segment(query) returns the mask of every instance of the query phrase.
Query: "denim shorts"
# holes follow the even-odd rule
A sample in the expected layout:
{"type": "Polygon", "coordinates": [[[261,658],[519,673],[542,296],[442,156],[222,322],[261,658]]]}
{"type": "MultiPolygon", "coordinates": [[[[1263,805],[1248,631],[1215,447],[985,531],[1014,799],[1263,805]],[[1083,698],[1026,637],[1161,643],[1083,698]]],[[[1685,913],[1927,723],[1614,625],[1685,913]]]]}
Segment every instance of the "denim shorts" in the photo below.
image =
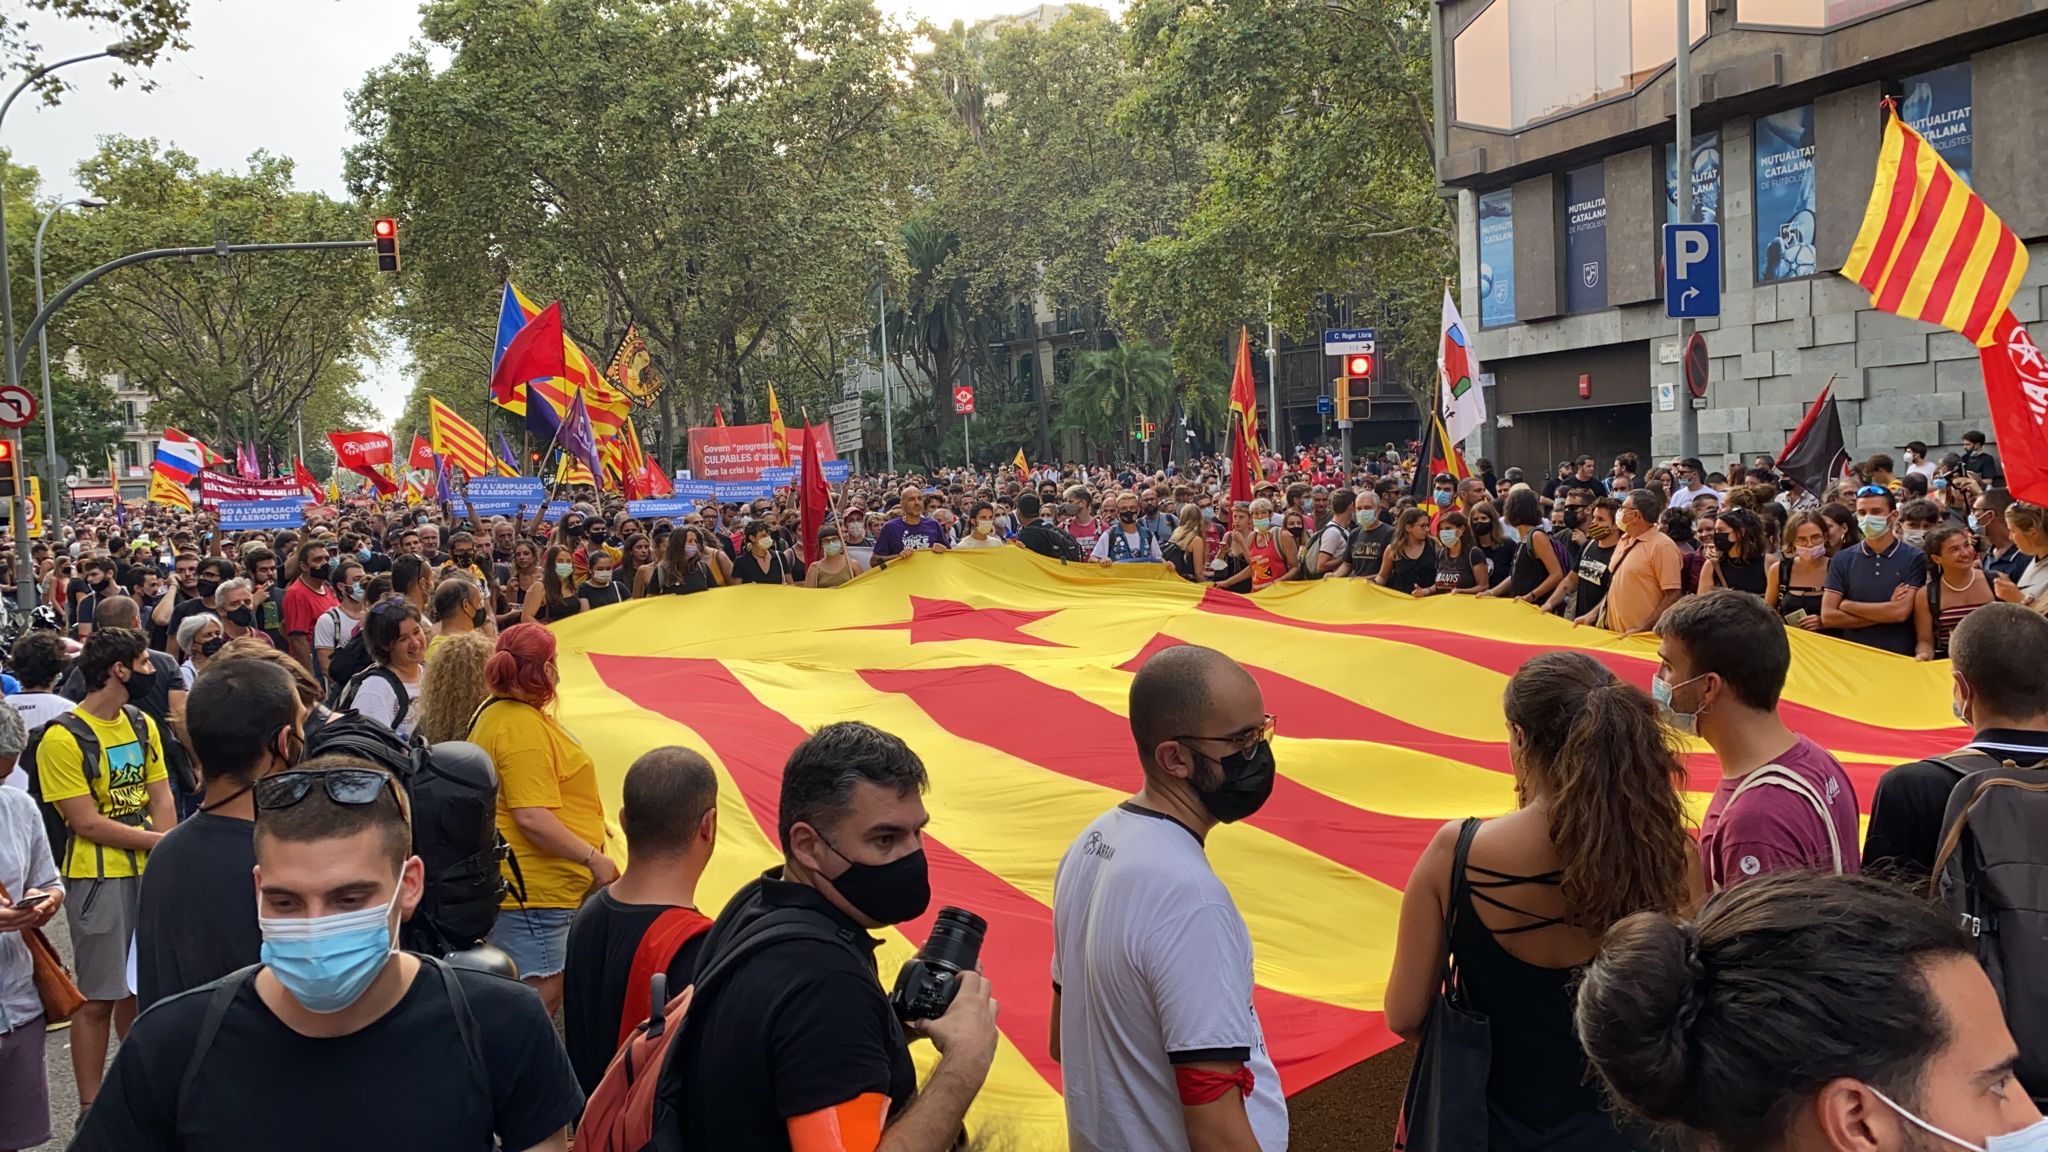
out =
{"type": "Polygon", "coordinates": [[[559,975],[565,969],[567,940],[575,910],[563,908],[502,909],[487,940],[505,952],[514,963],[522,980],[559,975]]]}

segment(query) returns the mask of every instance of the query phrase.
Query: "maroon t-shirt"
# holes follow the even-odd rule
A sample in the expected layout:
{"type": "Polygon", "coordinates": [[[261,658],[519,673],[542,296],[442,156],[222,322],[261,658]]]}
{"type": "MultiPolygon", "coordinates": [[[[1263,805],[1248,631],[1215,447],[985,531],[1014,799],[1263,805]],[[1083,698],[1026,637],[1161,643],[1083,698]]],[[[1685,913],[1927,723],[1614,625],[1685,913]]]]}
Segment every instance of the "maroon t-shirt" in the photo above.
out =
{"type": "MultiPolygon", "coordinates": [[[[1768,872],[1799,868],[1828,871],[1834,866],[1829,837],[1812,802],[1797,791],[1771,784],[1757,784],[1729,803],[1747,777],[1723,778],[1713,796],[1701,824],[1700,845],[1704,875],[1711,892],[1768,872]]],[[[1858,807],[1851,781],[1833,756],[1804,735],[1773,764],[1802,778],[1825,801],[1840,849],[1843,872],[1860,871],[1858,807]]]]}

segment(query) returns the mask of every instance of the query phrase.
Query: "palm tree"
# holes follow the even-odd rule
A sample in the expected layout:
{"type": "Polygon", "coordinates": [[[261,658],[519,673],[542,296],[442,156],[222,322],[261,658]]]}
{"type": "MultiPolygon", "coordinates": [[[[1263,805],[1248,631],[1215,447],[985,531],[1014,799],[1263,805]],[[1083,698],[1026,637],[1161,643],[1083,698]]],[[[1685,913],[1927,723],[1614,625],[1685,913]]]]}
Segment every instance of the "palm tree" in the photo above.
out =
{"type": "Polygon", "coordinates": [[[892,319],[893,355],[899,365],[907,355],[924,378],[932,398],[932,441],[943,442],[956,421],[950,399],[965,348],[968,309],[966,280],[951,260],[960,248],[960,236],[924,218],[905,221],[900,230],[909,275],[896,316],[892,319]]]}
{"type": "Polygon", "coordinates": [[[1063,396],[1061,426],[1079,431],[1088,442],[1125,446],[1143,420],[1165,423],[1175,400],[1175,383],[1169,353],[1164,349],[1140,340],[1081,354],[1076,363],[1074,374],[1063,396]]]}

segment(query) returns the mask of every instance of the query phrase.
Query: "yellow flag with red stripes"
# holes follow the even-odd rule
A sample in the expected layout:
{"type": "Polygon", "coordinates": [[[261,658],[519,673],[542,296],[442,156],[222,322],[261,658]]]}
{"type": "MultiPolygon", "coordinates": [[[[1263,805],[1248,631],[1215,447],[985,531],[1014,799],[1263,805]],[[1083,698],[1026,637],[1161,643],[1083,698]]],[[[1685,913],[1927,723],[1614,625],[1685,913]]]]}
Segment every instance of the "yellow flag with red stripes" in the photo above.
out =
{"type": "Polygon", "coordinates": [[[791,456],[786,429],[776,393],[771,382],[767,387],[767,406],[772,446],[776,452],[778,464],[787,467],[791,462],[791,456]]]}
{"type": "Polygon", "coordinates": [[[1964,335],[1979,347],[1986,346],[2027,270],[2028,254],[2020,240],[1918,132],[1904,124],[1890,100],[1875,182],[1866,214],[1842,273],[1870,291],[1874,308],[1936,324],[1964,335]]]}
{"type": "MultiPolygon", "coordinates": [[[[654,746],[681,744],[702,752],[719,772],[720,839],[697,893],[707,914],[781,857],[776,834],[782,767],[805,734],[833,721],[862,720],[902,737],[925,763],[932,904],[921,918],[881,932],[884,983],[927,935],[940,905],[966,907],[989,921],[981,962],[1002,1004],[998,1055],[968,1120],[970,1136],[1016,1152],[1065,1149],[1059,1066],[1047,1055],[1055,866],[1089,822],[1143,785],[1126,709],[1133,673],[1151,653],[1180,642],[1216,647],[1248,668],[1277,724],[1278,779],[1268,803],[1248,819],[1212,830],[1205,851],[1240,908],[1254,947],[1254,1003],[1285,1092],[1296,1093],[1397,1043],[1381,1017],[1402,892],[1418,856],[1448,819],[1508,813],[1519,804],[1500,699],[1506,680],[1532,655],[1563,649],[1583,650],[1641,689],[1657,671],[1656,640],[1583,629],[1504,601],[1406,597],[1355,579],[1278,583],[1254,597],[1195,587],[1162,566],[1062,566],[1016,548],[914,554],[832,591],[752,585],[633,602],[557,622],[562,720],[592,756],[607,813],[616,816],[625,767],[654,746]],[[1034,722],[1008,725],[989,715],[991,700],[1034,722]],[[1398,675],[1358,676],[1357,668],[1398,670],[1398,675]]],[[[1911,662],[1795,629],[1783,718],[1841,758],[1865,811],[1880,773],[1897,762],[1948,751],[1971,738],[1949,713],[1949,665],[1911,662]]],[[[1687,739],[1688,801],[1696,818],[1720,778],[1707,746],[1687,739]]]]}
{"type": "Polygon", "coordinates": [[[460,467],[471,477],[487,476],[493,473],[492,457],[483,434],[437,398],[429,396],[429,444],[433,452],[460,467]]]}

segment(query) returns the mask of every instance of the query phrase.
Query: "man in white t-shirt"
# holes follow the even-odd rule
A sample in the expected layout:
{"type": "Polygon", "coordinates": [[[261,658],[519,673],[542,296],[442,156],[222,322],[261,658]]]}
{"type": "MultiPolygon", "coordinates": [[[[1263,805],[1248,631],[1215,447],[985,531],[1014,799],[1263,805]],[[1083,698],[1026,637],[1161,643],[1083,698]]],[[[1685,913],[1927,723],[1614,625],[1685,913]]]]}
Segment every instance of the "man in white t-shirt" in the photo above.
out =
{"type": "Polygon", "coordinates": [[[1116,497],[1116,519],[1106,524],[1094,543],[1090,558],[1105,565],[1121,562],[1162,562],[1161,546],[1163,542],[1141,518],[1139,500],[1135,492],[1123,491],[1116,497]]]}
{"type": "Polygon", "coordinates": [[[1270,794],[1275,777],[1270,724],[1258,686],[1240,666],[1212,649],[1180,645],[1157,653],[1139,670],[1130,690],[1129,710],[1146,780],[1137,795],[1096,818],[1064,854],[1055,877],[1051,1054],[1062,1063],[1064,1100],[1072,1152],[1207,1149],[1284,1152],[1289,1132],[1285,1099],[1253,1005],[1252,945],[1246,925],[1204,853],[1204,839],[1213,826],[1254,814],[1270,794]]]}

